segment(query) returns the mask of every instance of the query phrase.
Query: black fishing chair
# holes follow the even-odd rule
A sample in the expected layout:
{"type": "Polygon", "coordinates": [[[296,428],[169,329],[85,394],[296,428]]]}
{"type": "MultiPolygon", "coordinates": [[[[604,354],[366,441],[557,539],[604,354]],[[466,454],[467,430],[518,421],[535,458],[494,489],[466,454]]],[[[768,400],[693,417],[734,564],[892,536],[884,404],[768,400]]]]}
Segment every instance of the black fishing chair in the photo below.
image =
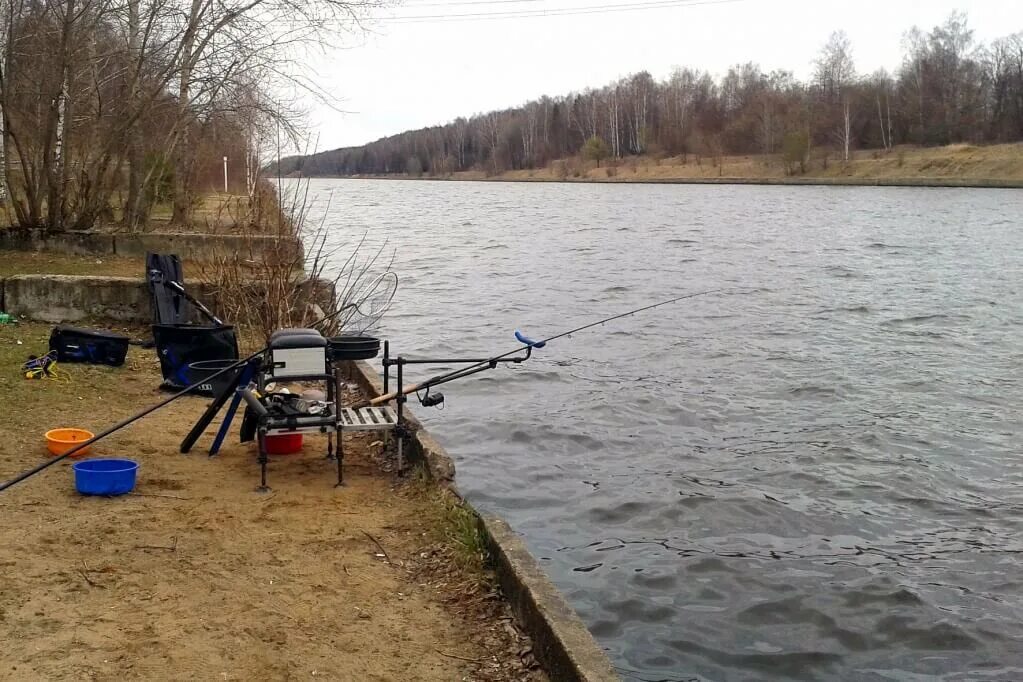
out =
{"type": "MultiPolygon", "coordinates": [[[[276,332],[271,336],[264,361],[256,383],[261,400],[247,390],[244,397],[249,407],[250,419],[255,419],[255,435],[258,445],[261,470],[261,490],[266,490],[266,474],[268,457],[265,439],[269,436],[305,433],[322,433],[328,436],[327,459],[334,459],[334,434],[337,430],[338,399],[337,379],[331,370],[327,352],[328,341],[315,329],[284,329],[276,332]],[[267,386],[283,381],[323,383],[326,398],[324,409],[314,414],[303,410],[294,396],[283,397],[269,392],[267,386]]],[[[338,483],[342,483],[343,454],[339,443],[337,459],[338,483]]]]}
{"type": "MultiPolygon", "coordinates": [[[[232,326],[226,325],[205,306],[185,291],[181,261],[177,255],[146,253],[146,278],[152,301],[153,321],[152,331],[164,381],[160,388],[177,391],[196,382],[189,367],[192,363],[225,360],[237,360],[239,356],[236,334],[232,326]],[[199,319],[204,319],[211,324],[195,324],[199,319]]],[[[201,388],[195,392],[210,395],[210,391],[201,388]]]]}

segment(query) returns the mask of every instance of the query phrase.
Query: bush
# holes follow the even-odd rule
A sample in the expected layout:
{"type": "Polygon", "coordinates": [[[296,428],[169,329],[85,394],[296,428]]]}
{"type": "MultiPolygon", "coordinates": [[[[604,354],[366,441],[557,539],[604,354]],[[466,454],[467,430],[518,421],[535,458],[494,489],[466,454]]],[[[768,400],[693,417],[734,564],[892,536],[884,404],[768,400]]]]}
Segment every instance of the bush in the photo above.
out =
{"type": "Polygon", "coordinates": [[[797,172],[802,173],[806,173],[806,158],[809,146],[809,142],[807,134],[803,132],[791,132],[786,134],[783,144],[783,158],[786,168],[787,175],[795,175],[797,172]]]}
{"type": "MultiPolygon", "coordinates": [[[[325,316],[333,317],[319,329],[327,336],[335,335],[345,328],[361,331],[370,326],[388,309],[397,287],[397,279],[391,270],[393,254],[388,258],[384,253],[385,244],[373,252],[365,252],[365,235],[357,244],[327,245],[328,232],[323,221],[313,227],[307,224],[309,204],[307,181],[280,198],[269,183],[262,180],[244,215],[232,216],[245,245],[238,249],[213,251],[199,266],[198,280],[211,287],[219,304],[217,314],[233,323],[249,327],[266,338],[280,328],[307,327],[325,316]]],[[[239,209],[238,205],[224,204],[226,213],[239,209]]],[[[223,222],[223,215],[213,217],[214,222],[223,222]]]]}
{"type": "Polygon", "coordinates": [[[406,170],[407,174],[413,177],[420,177],[423,173],[423,167],[418,157],[413,155],[414,156],[409,157],[406,163],[406,170]]]}
{"type": "Polygon", "coordinates": [[[609,156],[609,149],[605,141],[598,136],[593,136],[587,140],[583,147],[582,152],[584,158],[590,160],[595,160],[598,168],[600,167],[600,162],[609,156]]]}
{"type": "Polygon", "coordinates": [[[173,161],[162,153],[149,152],[145,158],[145,176],[151,179],[145,186],[146,198],[149,205],[168,202],[172,200],[174,195],[174,183],[175,173],[173,161]]]}

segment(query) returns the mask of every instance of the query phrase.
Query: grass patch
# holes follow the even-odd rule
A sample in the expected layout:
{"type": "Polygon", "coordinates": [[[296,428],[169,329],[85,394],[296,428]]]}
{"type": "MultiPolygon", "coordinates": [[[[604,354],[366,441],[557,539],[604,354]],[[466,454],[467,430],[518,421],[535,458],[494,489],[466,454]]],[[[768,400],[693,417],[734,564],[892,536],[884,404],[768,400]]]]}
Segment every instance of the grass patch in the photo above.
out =
{"type": "Polygon", "coordinates": [[[490,565],[490,557],[485,538],[481,529],[479,516],[465,502],[448,493],[444,496],[441,528],[447,538],[452,544],[465,567],[480,570],[490,565]]]}
{"type": "Polygon", "coordinates": [[[108,255],[97,255],[85,256],[67,253],[49,252],[31,252],[0,250],[0,278],[17,275],[28,274],[81,275],[133,277],[144,278],[144,262],[143,258],[108,255]]]}
{"type": "Polygon", "coordinates": [[[435,529],[436,540],[450,549],[452,557],[460,567],[475,574],[489,582],[491,577],[485,573],[491,565],[491,557],[478,515],[468,504],[449,489],[438,486],[432,482],[422,466],[418,466],[409,476],[407,487],[413,495],[426,502],[431,518],[430,526],[435,529]]]}
{"type": "MultiPolygon", "coordinates": [[[[0,325],[0,392],[7,406],[4,412],[4,428],[37,440],[41,447],[43,434],[47,429],[65,426],[84,428],[96,433],[117,421],[112,415],[131,414],[163,397],[157,389],[161,379],[158,360],[154,350],[131,346],[125,364],[120,367],[59,362],[58,367],[66,379],[26,379],[20,369],[30,355],[40,356],[49,351],[48,340],[53,326],[45,323],[22,322],[14,325],[0,325]]],[[[106,327],[112,330],[138,338],[143,332],[136,328],[106,327]]]]}

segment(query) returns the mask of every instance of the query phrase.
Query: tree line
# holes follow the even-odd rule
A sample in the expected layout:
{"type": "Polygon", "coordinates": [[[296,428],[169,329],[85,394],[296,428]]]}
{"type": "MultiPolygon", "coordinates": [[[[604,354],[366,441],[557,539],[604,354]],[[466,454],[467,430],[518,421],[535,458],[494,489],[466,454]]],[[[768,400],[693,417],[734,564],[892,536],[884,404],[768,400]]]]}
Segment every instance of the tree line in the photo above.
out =
{"type": "Polygon", "coordinates": [[[353,26],[374,0],[0,0],[0,109],[3,207],[11,224],[55,230],[88,228],[116,220],[132,231],[144,225],[155,203],[172,202],[174,222],[190,221],[200,188],[223,185],[222,158],[226,156],[234,178],[233,189],[254,193],[259,170],[278,137],[295,133],[293,104],[276,94],[286,89],[315,90],[301,69],[302,50],[353,26]]]}
{"type": "Polygon", "coordinates": [[[724,154],[782,154],[791,173],[803,171],[812,149],[823,149],[847,160],[852,150],[865,148],[889,150],[899,144],[931,145],[1008,142],[1023,140],[1023,31],[986,44],[978,44],[964,14],[956,13],[927,33],[915,27],[905,34],[903,61],[894,72],[882,69],[870,74],[857,73],[849,39],[842,31],[832,34],[815,59],[812,77],[803,83],[786,70],[765,71],[756,63],[737,64],[719,79],[700,69],[678,68],[660,82],[644,71],[602,87],[555,97],[545,96],[519,107],[479,114],[442,125],[401,133],[361,146],[281,159],[276,170],[283,174],[346,176],[368,174],[444,174],[472,169],[489,173],[543,167],[552,161],[581,154],[597,161],[641,154],[676,156],[719,157],[724,154]]]}

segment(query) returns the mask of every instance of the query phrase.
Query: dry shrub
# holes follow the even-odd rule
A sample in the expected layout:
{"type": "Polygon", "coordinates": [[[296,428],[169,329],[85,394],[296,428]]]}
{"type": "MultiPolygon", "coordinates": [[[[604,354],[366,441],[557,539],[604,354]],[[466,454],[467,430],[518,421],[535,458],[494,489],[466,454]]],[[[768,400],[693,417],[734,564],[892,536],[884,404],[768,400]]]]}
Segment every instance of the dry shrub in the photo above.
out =
{"type": "Polygon", "coordinates": [[[365,236],[355,245],[328,246],[324,221],[311,225],[307,222],[310,205],[308,182],[304,182],[287,191],[281,190],[281,199],[270,184],[265,182],[255,194],[243,219],[236,222],[234,248],[216,248],[199,265],[198,279],[210,288],[221,317],[267,338],[280,328],[317,326],[328,337],[344,331],[363,332],[372,327],[389,307],[397,287],[397,277],[391,270],[393,254],[387,259],[383,258],[386,243],[373,252],[365,252],[365,236]]]}

